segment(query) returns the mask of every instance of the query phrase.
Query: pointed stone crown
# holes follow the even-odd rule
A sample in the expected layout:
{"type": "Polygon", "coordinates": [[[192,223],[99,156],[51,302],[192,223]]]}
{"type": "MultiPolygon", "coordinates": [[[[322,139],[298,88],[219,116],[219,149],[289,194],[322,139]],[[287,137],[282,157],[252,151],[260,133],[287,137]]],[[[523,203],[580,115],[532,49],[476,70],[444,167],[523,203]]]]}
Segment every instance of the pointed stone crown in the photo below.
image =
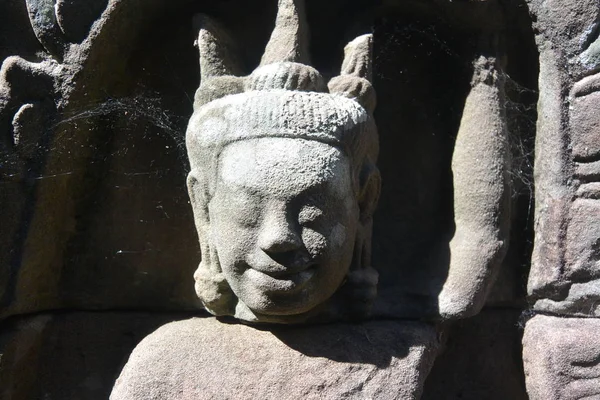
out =
{"type": "Polygon", "coordinates": [[[187,132],[187,145],[193,170],[200,161],[203,166],[227,144],[235,141],[261,137],[293,137],[321,141],[343,149],[354,158],[362,158],[366,155],[374,162],[377,156],[378,147],[376,130],[372,115],[376,100],[372,83],[372,34],[360,36],[345,46],[345,57],[340,74],[326,83],[320,72],[310,66],[308,30],[303,0],[280,0],[275,27],[258,67],[249,75],[245,76],[237,57],[235,42],[216,21],[205,15],[195,17],[200,30],[197,42],[200,54],[201,84],[195,95],[194,110],[187,132]]]}

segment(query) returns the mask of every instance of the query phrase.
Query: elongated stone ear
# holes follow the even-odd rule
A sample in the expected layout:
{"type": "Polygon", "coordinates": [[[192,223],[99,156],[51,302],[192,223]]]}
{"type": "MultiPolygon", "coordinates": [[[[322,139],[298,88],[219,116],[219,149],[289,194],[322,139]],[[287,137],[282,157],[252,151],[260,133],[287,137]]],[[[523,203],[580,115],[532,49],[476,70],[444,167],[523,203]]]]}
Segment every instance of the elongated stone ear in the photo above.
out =
{"type": "Polygon", "coordinates": [[[194,217],[197,230],[199,235],[202,258],[200,265],[194,274],[196,293],[206,310],[217,315],[233,315],[237,299],[233,293],[222,272],[219,262],[215,247],[211,242],[210,227],[210,220],[208,210],[207,190],[200,182],[198,175],[198,170],[193,170],[189,173],[187,181],[188,191],[194,212],[194,217]]]}
{"type": "Polygon", "coordinates": [[[196,93],[194,106],[197,108],[209,102],[228,95],[243,92],[243,85],[244,79],[239,76],[244,73],[236,56],[236,45],[225,29],[215,20],[204,14],[195,15],[194,24],[198,29],[199,33],[197,41],[200,57],[200,87],[196,93]]]}
{"type": "Polygon", "coordinates": [[[381,190],[381,177],[379,169],[375,165],[374,163],[370,163],[364,167],[361,176],[361,187],[359,195],[360,218],[362,222],[372,219],[373,215],[378,204],[381,190]]]}
{"type": "Polygon", "coordinates": [[[278,7],[278,13],[275,26],[260,63],[261,66],[281,62],[294,62],[307,65],[310,65],[309,43],[309,33],[305,10],[305,4],[304,0],[279,0],[278,7]]]}
{"type": "Polygon", "coordinates": [[[368,34],[357,37],[345,47],[345,57],[342,66],[340,75],[332,79],[328,85],[330,93],[342,95],[354,99],[358,102],[370,113],[374,111],[376,104],[376,95],[372,83],[372,60],[373,38],[372,34],[368,34]]]}

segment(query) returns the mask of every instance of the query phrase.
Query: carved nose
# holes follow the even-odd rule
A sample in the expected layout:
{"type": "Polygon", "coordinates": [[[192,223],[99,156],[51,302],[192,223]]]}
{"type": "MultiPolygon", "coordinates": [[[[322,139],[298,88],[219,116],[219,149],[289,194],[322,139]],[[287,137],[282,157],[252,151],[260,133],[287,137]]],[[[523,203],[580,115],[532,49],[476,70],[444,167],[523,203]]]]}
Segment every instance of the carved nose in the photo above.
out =
{"type": "Polygon", "coordinates": [[[294,230],[292,224],[284,218],[275,218],[271,217],[263,226],[259,239],[259,247],[274,260],[281,264],[287,265],[295,259],[299,251],[303,246],[301,238],[298,232],[294,230]]]}

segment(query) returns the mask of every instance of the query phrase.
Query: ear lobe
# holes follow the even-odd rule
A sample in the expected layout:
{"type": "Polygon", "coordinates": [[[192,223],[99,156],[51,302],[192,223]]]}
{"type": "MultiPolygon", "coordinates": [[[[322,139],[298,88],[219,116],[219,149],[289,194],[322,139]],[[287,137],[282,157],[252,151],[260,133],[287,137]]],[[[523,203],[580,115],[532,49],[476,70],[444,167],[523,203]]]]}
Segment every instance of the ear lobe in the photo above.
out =
{"type": "Polygon", "coordinates": [[[208,212],[208,206],[206,203],[206,195],[203,187],[193,171],[188,174],[187,181],[188,194],[190,199],[190,203],[192,207],[196,221],[203,221],[203,223],[207,223],[209,219],[208,212]]]}
{"type": "Polygon", "coordinates": [[[359,197],[360,218],[362,222],[368,221],[373,215],[378,203],[381,190],[381,176],[379,170],[373,163],[366,167],[361,175],[361,190],[359,197]]]}

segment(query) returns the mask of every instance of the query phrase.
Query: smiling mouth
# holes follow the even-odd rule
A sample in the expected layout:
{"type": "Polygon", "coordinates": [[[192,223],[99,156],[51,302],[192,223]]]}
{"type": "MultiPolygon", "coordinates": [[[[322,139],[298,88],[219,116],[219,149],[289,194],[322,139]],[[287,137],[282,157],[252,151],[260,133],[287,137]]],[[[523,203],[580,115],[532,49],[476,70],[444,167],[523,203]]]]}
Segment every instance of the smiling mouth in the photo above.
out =
{"type": "Polygon", "coordinates": [[[307,265],[289,267],[277,268],[252,268],[273,278],[278,279],[285,279],[302,273],[303,272],[316,268],[316,263],[305,264],[307,265]]]}
{"type": "Polygon", "coordinates": [[[284,292],[296,291],[302,289],[311,279],[315,275],[317,268],[317,264],[312,263],[307,265],[291,268],[275,269],[257,268],[251,267],[247,272],[263,290],[267,291],[284,292]]]}
{"type": "Polygon", "coordinates": [[[261,273],[269,276],[275,279],[285,279],[316,268],[316,262],[295,262],[297,263],[283,264],[264,265],[256,266],[250,266],[250,268],[261,273]]]}

